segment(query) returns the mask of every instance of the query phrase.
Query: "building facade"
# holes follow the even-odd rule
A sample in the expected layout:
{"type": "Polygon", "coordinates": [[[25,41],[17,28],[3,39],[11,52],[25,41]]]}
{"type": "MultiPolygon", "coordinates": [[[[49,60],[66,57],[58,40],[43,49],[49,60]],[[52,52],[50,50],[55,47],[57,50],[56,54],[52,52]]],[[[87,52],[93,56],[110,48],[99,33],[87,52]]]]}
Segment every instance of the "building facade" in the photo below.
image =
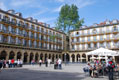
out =
{"type": "MultiPolygon", "coordinates": [[[[72,31],[70,31],[70,43],[69,41],[70,47],[70,52],[69,50],[70,57],[70,61],[75,62],[81,61],[82,62],[90,61],[90,57],[92,56],[86,56],[86,53],[93,50],[97,49],[101,47],[107,48],[112,50],[119,51],[119,22],[118,20],[115,20],[111,21],[106,21],[99,24],[96,24],[90,27],[85,27],[78,30],[72,31]]],[[[116,59],[119,63],[119,60],[116,56],[116,58],[113,59],[116,59]]]]}
{"type": "MultiPolygon", "coordinates": [[[[86,53],[88,52],[96,49],[102,47],[117,51],[119,51],[119,22],[118,20],[108,21],[103,22],[99,24],[95,24],[89,27],[83,27],[78,30],[76,30],[70,31],[69,36],[68,36],[60,31],[56,31],[55,29],[50,28],[48,24],[44,23],[38,22],[38,20],[34,19],[31,17],[27,18],[23,18],[21,13],[15,13],[15,11],[14,10],[10,10],[6,11],[0,10],[0,59],[4,59],[7,60],[12,59],[19,60],[17,59],[22,59],[24,63],[28,63],[32,61],[33,59],[37,62],[41,59],[44,61],[48,58],[52,60],[53,63],[55,61],[53,60],[60,58],[64,61],[77,62],[85,62],[90,61],[90,57],[92,56],[87,56],[86,53]]],[[[119,62],[119,58],[118,57],[114,57],[115,60],[119,62]]]]}
{"type": "Polygon", "coordinates": [[[30,17],[28,18],[23,18],[21,13],[15,13],[15,11],[14,10],[10,10],[6,11],[0,10],[0,59],[7,59],[5,60],[13,59],[17,60],[18,59],[22,59],[24,63],[27,63],[34,59],[36,62],[40,60],[38,59],[42,59],[44,62],[46,58],[50,58],[53,61],[58,58],[62,58],[62,51],[64,51],[66,46],[65,43],[66,35],[63,33],[59,31],[57,31],[51,28],[48,27],[50,26],[46,24],[42,24],[37,21],[37,20],[30,17]]]}

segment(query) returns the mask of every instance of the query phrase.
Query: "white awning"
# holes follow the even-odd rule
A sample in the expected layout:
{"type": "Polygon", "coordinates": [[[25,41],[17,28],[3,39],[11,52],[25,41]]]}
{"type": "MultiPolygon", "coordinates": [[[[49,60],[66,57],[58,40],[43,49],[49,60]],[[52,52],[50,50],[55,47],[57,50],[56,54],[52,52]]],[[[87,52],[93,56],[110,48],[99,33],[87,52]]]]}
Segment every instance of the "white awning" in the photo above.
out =
{"type": "Polygon", "coordinates": [[[119,54],[115,51],[113,51],[108,49],[102,48],[98,48],[100,49],[97,49],[93,51],[86,53],[86,55],[92,55],[105,56],[118,56],[119,54]]]}

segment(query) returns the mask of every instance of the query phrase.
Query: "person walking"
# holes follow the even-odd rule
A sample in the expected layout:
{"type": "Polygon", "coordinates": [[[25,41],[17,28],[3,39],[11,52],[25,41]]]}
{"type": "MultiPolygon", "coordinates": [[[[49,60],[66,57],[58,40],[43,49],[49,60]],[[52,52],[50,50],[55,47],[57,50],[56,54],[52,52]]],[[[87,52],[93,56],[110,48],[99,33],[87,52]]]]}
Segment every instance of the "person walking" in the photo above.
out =
{"type": "Polygon", "coordinates": [[[48,67],[48,61],[46,57],[45,62],[45,66],[48,67]]]}
{"type": "Polygon", "coordinates": [[[58,65],[59,69],[62,69],[62,61],[59,57],[58,61],[58,65]]]}
{"type": "Polygon", "coordinates": [[[54,62],[54,69],[58,69],[58,61],[57,58],[54,62]]]}
{"type": "Polygon", "coordinates": [[[50,58],[49,60],[48,58],[48,66],[50,66],[51,62],[50,58]]]}
{"type": "Polygon", "coordinates": [[[42,60],[40,58],[39,62],[39,66],[43,65],[42,64],[42,60]]]}
{"type": "Polygon", "coordinates": [[[113,76],[114,70],[114,68],[115,66],[113,61],[111,57],[108,63],[108,74],[109,80],[114,80],[113,76]]]}
{"type": "Polygon", "coordinates": [[[12,67],[14,67],[14,59],[11,60],[12,67]]]}
{"type": "Polygon", "coordinates": [[[2,66],[3,68],[3,64],[1,60],[0,61],[0,73],[1,71],[2,66]]]}

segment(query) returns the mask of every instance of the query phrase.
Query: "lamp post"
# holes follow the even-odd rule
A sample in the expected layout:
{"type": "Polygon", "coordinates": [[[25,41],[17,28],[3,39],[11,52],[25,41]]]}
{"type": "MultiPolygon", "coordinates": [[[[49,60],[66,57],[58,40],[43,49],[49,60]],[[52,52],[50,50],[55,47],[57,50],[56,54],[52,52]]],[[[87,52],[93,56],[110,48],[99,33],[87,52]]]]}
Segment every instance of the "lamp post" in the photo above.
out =
{"type": "Polygon", "coordinates": [[[66,52],[65,54],[65,66],[66,64],[66,52]]]}

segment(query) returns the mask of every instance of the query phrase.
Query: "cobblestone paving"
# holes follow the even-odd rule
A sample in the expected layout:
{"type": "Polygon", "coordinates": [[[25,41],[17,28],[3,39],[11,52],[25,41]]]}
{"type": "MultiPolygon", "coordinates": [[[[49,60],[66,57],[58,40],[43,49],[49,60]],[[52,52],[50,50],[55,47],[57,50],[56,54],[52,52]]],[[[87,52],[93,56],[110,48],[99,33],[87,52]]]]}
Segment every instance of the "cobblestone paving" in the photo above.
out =
{"type": "Polygon", "coordinates": [[[23,68],[15,68],[7,69],[3,69],[1,73],[0,71],[0,80],[108,80],[108,78],[106,77],[102,77],[102,76],[98,78],[91,78],[87,76],[89,75],[85,74],[84,73],[82,69],[85,65],[86,64],[70,64],[68,65],[64,66],[66,65],[61,66],[64,68],[61,70],[54,70],[53,65],[48,66],[50,67],[45,67],[45,65],[42,65],[40,68],[39,65],[33,65],[35,66],[29,65],[24,65],[23,68]]]}

